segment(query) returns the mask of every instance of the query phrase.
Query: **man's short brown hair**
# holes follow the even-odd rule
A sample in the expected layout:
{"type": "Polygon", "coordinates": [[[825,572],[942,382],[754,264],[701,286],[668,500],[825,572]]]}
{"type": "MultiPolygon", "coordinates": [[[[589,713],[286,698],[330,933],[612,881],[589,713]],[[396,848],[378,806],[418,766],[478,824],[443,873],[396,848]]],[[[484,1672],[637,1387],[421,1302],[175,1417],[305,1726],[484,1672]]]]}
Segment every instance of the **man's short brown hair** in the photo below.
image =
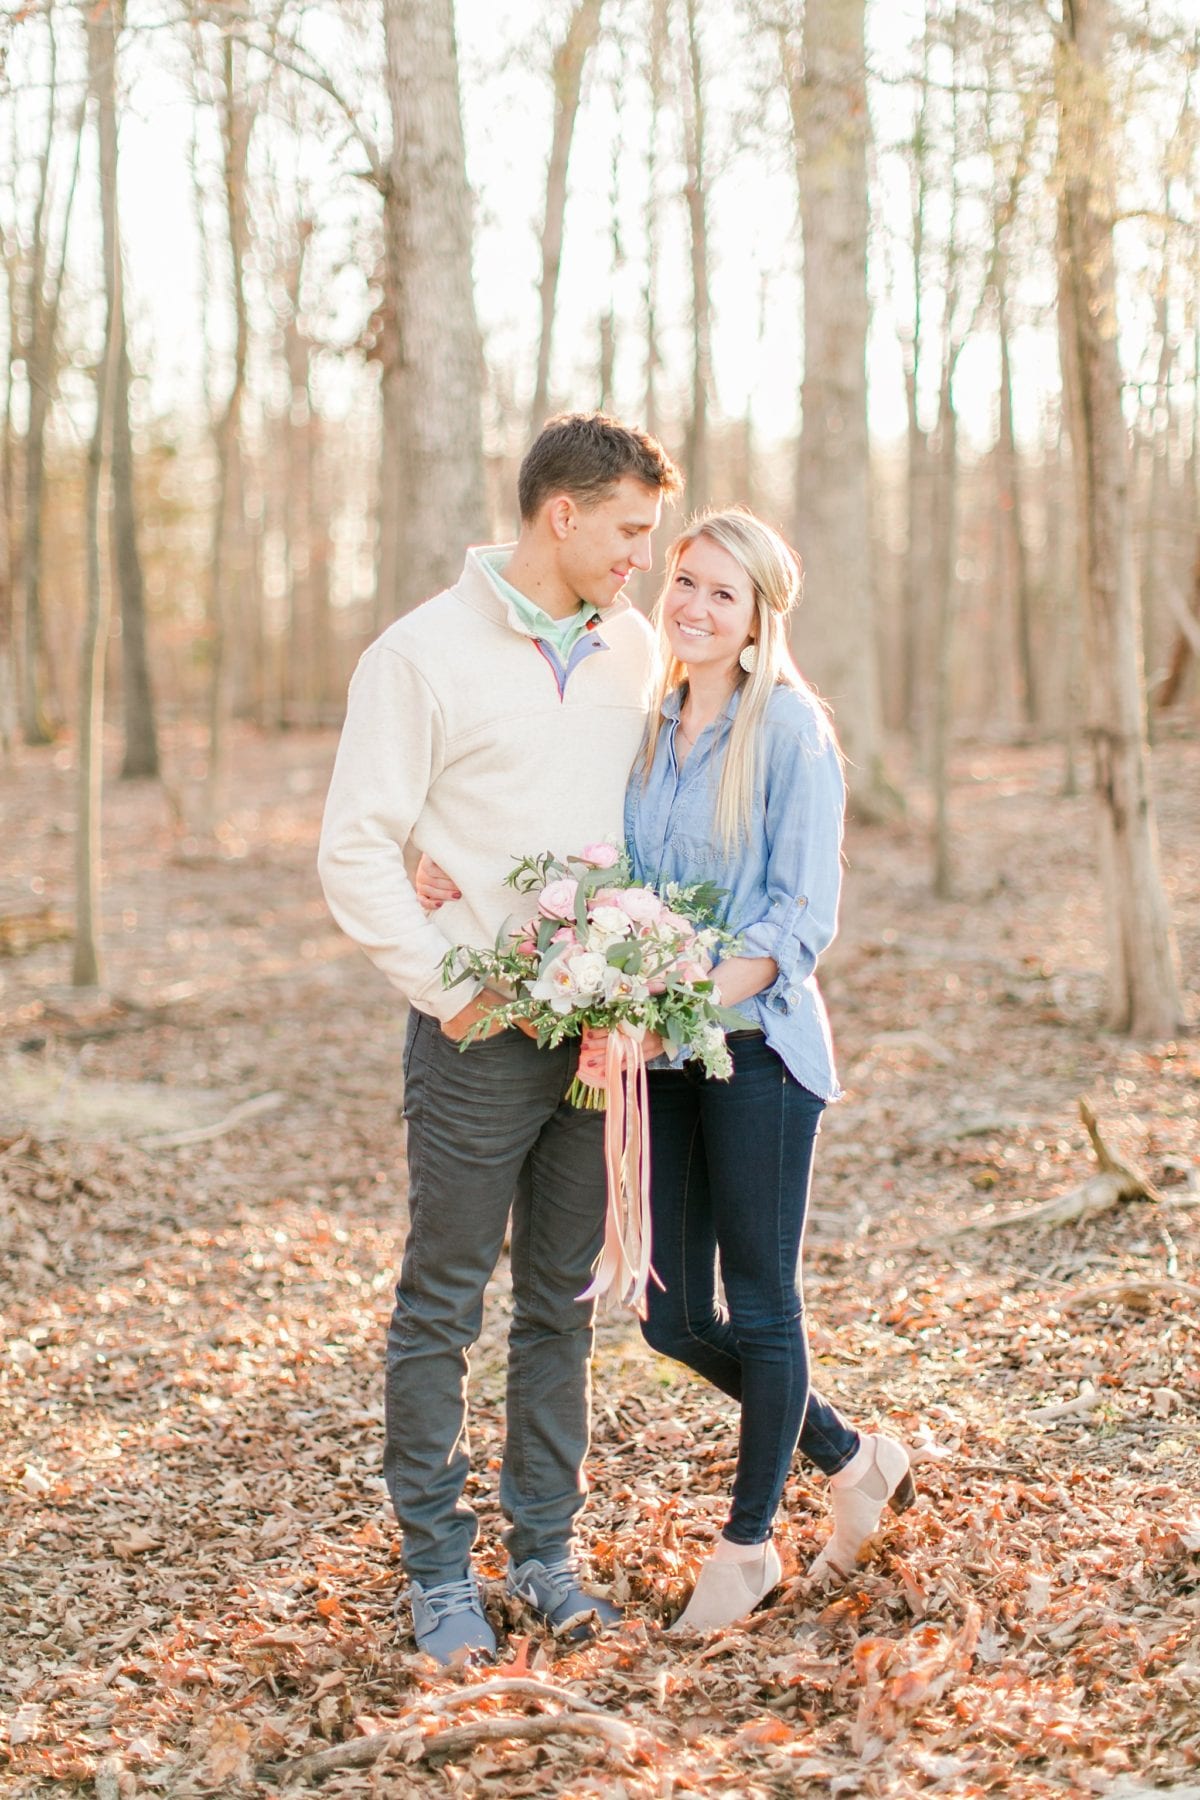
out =
{"type": "Polygon", "coordinates": [[[683,491],[683,476],[660,443],[651,434],[599,412],[563,414],[549,419],[523,459],[518,476],[518,492],[521,520],[532,521],[547,498],[556,493],[566,493],[583,505],[598,503],[624,476],[630,476],[671,500],[683,491]]]}

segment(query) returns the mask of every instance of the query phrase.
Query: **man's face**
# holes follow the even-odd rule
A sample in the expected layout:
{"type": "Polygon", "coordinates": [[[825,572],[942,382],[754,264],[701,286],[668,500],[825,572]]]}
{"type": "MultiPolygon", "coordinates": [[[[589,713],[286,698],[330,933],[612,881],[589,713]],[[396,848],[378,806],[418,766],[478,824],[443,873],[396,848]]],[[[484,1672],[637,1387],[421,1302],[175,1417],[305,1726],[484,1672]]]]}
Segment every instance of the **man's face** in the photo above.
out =
{"type": "Polygon", "coordinates": [[[606,497],[588,506],[569,500],[559,558],[559,570],[564,580],[580,599],[602,610],[611,606],[634,570],[648,570],[651,564],[651,536],[661,517],[662,493],[626,475],[606,497]]]}

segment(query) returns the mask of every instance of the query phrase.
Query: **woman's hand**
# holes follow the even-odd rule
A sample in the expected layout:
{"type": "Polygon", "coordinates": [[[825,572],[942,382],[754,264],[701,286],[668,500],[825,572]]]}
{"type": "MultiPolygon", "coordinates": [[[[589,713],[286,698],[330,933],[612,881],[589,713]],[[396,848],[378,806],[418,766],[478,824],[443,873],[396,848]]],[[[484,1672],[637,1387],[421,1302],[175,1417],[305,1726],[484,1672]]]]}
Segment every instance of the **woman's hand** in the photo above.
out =
{"type": "Polygon", "coordinates": [[[427,913],[432,913],[449,901],[454,901],[462,898],[461,892],[448,874],[430,857],[422,853],[413,877],[413,886],[420,904],[427,913]]]}
{"type": "Polygon", "coordinates": [[[778,977],[778,965],[772,957],[731,957],[718,965],[713,971],[714,997],[719,1005],[736,1006],[742,1001],[771,987],[778,977]]]}
{"type": "MultiPolygon", "coordinates": [[[[581,1033],[580,1050],[580,1061],[581,1071],[586,1060],[589,1067],[598,1065],[601,1069],[605,1066],[609,1033],[607,1029],[585,1025],[581,1033]]],[[[647,1062],[663,1054],[664,1042],[659,1033],[646,1030],[641,1040],[643,1055],[647,1062]]]]}

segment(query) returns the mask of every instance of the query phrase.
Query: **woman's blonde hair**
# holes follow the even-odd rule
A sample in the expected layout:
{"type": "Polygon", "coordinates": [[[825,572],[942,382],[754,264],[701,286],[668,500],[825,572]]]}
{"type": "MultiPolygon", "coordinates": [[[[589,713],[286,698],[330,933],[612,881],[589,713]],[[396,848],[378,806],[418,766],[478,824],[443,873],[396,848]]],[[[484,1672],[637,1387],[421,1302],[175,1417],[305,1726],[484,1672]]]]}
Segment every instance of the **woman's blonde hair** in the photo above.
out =
{"type": "Polygon", "coordinates": [[[787,619],[801,596],[803,577],[801,560],[779,532],[746,508],[738,507],[696,514],[669,548],[663,586],[654,614],[659,644],[660,673],[648,723],[643,765],[643,779],[649,775],[663,723],[662,704],[667,694],[687,679],[684,665],[671,654],[664,631],[663,608],[685,548],[700,537],[706,537],[733,556],[751,583],[754,602],[753,639],[757,655],[752,673],[738,669],[739,703],[722,761],[715,810],[716,836],[727,857],[748,836],[753,821],[760,759],[761,724],[774,687],[781,683],[810,692],[792,658],[788,644],[787,619]]]}

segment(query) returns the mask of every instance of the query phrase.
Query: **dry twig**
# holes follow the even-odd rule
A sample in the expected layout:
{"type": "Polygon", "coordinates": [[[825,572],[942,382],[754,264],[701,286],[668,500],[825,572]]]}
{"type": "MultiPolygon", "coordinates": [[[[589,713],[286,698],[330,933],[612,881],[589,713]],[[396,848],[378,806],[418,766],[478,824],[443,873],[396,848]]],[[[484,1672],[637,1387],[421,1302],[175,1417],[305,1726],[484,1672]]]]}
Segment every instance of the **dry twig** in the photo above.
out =
{"type": "Polygon", "coordinates": [[[598,1736],[612,1748],[628,1754],[646,1745],[645,1735],[618,1720],[591,1715],[561,1714],[551,1715],[490,1717],[453,1726],[424,1738],[416,1726],[376,1733],[333,1746],[273,1771],[284,1783],[312,1782],[340,1769],[368,1767],[384,1756],[402,1751],[413,1760],[448,1758],[469,1753],[482,1744],[518,1740],[536,1743],[555,1736],[598,1736]]]}
{"type": "Polygon", "coordinates": [[[970,1233],[990,1234],[1014,1226],[1036,1225],[1054,1227],[1077,1222],[1100,1214],[1125,1201],[1142,1200],[1160,1202],[1164,1196],[1141,1170],[1116,1158],[1105,1144],[1090,1105],[1081,1097],[1078,1110],[1090,1137],[1099,1167],[1098,1172],[1073,1189],[1033,1207],[1017,1208],[999,1214],[966,1220],[948,1229],[928,1234],[915,1241],[920,1245],[928,1245],[970,1233]]]}
{"type": "Polygon", "coordinates": [[[252,1098],[235,1106],[223,1120],[211,1125],[168,1134],[150,1136],[140,1140],[141,1146],[147,1149],[161,1149],[187,1146],[212,1140],[226,1134],[250,1119],[284,1104],[284,1093],[272,1091],[252,1098]]]}

